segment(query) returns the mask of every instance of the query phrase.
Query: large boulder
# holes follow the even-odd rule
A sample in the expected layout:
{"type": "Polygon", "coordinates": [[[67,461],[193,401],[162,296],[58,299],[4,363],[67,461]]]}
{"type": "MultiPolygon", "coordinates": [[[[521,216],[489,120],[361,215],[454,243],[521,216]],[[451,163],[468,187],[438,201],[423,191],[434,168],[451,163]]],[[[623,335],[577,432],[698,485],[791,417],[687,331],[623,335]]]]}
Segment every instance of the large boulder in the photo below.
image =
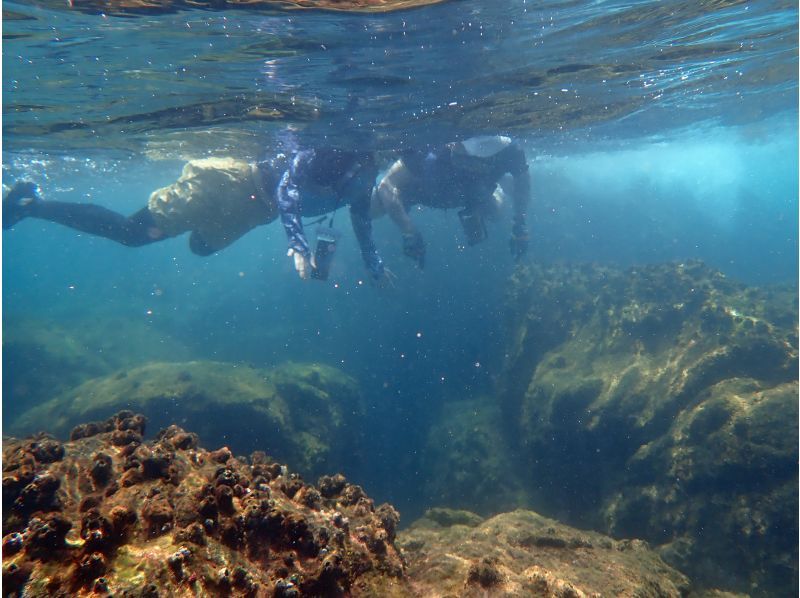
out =
{"type": "Polygon", "coordinates": [[[188,349],[170,335],[158,329],[147,321],[114,317],[95,316],[84,321],[28,318],[6,318],[3,322],[3,393],[4,400],[3,424],[8,425],[26,409],[45,402],[87,380],[147,362],[167,359],[180,360],[189,358],[188,349]]]}
{"type": "Polygon", "coordinates": [[[158,362],[90,380],[27,412],[11,425],[9,432],[20,435],[44,429],[64,439],[79,422],[104,419],[122,409],[134,410],[145,415],[154,431],[175,422],[190,428],[215,445],[226,445],[239,455],[260,449],[289,464],[304,475],[315,476],[331,471],[352,471],[357,467],[358,423],[363,412],[359,387],[353,379],[333,368],[324,365],[288,363],[272,369],[260,369],[238,364],[202,361],[176,363],[158,362]]]}
{"type": "Polygon", "coordinates": [[[745,287],[696,262],[619,270],[587,266],[521,267],[515,275],[509,296],[510,340],[500,394],[505,418],[519,451],[528,458],[527,484],[537,507],[560,518],[622,536],[641,537],[661,547],[663,556],[697,581],[763,595],[791,595],[797,589],[797,469],[797,296],[794,289],[762,289],[745,287]]]}
{"type": "MultiPolygon", "coordinates": [[[[103,10],[105,14],[119,15],[166,13],[173,13],[177,10],[203,8],[212,10],[224,7],[225,10],[240,9],[251,9],[268,11],[283,8],[320,9],[353,12],[388,12],[439,3],[445,0],[226,0],[222,6],[213,0],[75,0],[69,5],[71,9],[97,14],[97,10],[103,10]]],[[[253,118],[272,120],[279,118],[281,114],[274,110],[254,114],[253,118]]],[[[50,0],[43,1],[54,7],[61,8],[61,5],[50,0]]]]}
{"type": "Polygon", "coordinates": [[[680,413],[667,433],[650,443],[641,446],[629,461],[628,486],[619,488],[604,501],[605,526],[612,534],[626,535],[635,530],[648,529],[658,537],[661,555],[681,570],[690,571],[698,578],[716,584],[735,582],[736,586],[758,595],[780,595],[797,582],[797,436],[787,432],[787,422],[798,421],[798,383],[787,383],[771,387],[750,379],[731,379],[715,384],[701,401],[680,413]],[[734,570],[719,570],[720,562],[737,564],[734,570]]]}

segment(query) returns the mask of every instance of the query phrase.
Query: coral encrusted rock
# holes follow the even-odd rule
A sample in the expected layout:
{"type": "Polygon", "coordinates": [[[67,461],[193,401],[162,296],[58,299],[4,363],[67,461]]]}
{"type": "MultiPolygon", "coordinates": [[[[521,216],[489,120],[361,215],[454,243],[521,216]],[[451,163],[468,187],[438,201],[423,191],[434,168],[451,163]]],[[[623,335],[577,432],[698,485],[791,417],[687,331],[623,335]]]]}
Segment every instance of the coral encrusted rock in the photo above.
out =
{"type": "Polygon", "coordinates": [[[238,364],[202,361],[177,363],[157,362],[88,381],[52,400],[27,412],[6,429],[14,434],[22,435],[38,431],[44,422],[48,422],[48,431],[60,438],[67,438],[71,428],[82,422],[103,419],[122,409],[133,410],[146,416],[153,429],[160,429],[176,422],[196,432],[210,445],[227,445],[238,455],[262,449],[306,476],[315,477],[334,470],[351,472],[356,466],[358,434],[354,433],[363,409],[358,385],[352,378],[329,366],[288,363],[272,369],[260,369],[238,364]]]}
{"type": "Polygon", "coordinates": [[[3,442],[3,593],[7,596],[341,596],[392,596],[406,588],[403,563],[394,542],[399,516],[390,505],[376,506],[360,487],[350,484],[340,475],[321,479],[319,490],[260,452],[245,460],[233,457],[227,447],[211,452],[198,447],[197,436],[173,425],[160,432],[154,442],[143,442],[145,418],[123,411],[106,421],[76,428],[72,441],[62,444],[46,436],[3,442]]]}
{"type": "Polygon", "coordinates": [[[688,578],[665,564],[644,542],[636,540],[615,541],[598,533],[580,531],[528,511],[516,511],[485,519],[466,511],[433,508],[407,531],[399,531],[399,514],[390,504],[375,505],[362,488],[339,474],[322,476],[314,486],[261,452],[237,459],[226,446],[210,452],[198,446],[198,436],[171,424],[150,442],[143,439],[147,422],[142,415],[125,410],[104,421],[78,425],[64,444],[45,435],[3,441],[3,594],[12,597],[121,596],[125,597],[188,596],[283,598],[323,597],[416,598],[628,596],[670,598],[688,595],[688,578]]]}
{"type": "Polygon", "coordinates": [[[604,531],[616,537],[641,537],[657,547],[664,558],[700,583],[761,596],[797,594],[798,375],[797,288],[757,288],[737,283],[699,262],[638,267],[627,270],[590,266],[520,266],[510,286],[508,307],[510,336],[500,396],[508,438],[515,440],[514,449],[528,465],[526,486],[536,507],[559,520],[604,531]]]}

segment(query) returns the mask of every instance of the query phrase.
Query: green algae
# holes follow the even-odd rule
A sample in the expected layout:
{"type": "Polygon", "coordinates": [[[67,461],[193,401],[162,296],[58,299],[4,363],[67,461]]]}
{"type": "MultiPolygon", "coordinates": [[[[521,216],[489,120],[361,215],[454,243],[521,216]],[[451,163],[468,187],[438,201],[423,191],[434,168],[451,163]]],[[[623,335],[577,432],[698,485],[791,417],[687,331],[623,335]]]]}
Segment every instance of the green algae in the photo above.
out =
{"type": "Polygon", "coordinates": [[[472,400],[456,401],[445,404],[437,421],[430,429],[423,454],[424,491],[435,505],[468,509],[487,514],[491,514],[525,505],[527,498],[514,471],[515,464],[506,438],[499,408],[484,398],[472,400]]]}
{"type": "Polygon", "coordinates": [[[14,433],[22,434],[43,428],[61,437],[66,437],[74,426],[81,422],[104,419],[122,409],[136,410],[148,418],[150,430],[154,432],[177,421],[194,430],[211,443],[229,446],[235,452],[244,454],[259,450],[288,463],[303,474],[318,475],[334,470],[348,470],[354,468],[355,435],[346,433],[360,421],[362,410],[360,392],[355,381],[335,369],[317,364],[301,364],[291,363],[268,370],[235,364],[205,361],[191,361],[178,363],[156,362],[90,380],[27,412],[10,426],[14,433]]]}

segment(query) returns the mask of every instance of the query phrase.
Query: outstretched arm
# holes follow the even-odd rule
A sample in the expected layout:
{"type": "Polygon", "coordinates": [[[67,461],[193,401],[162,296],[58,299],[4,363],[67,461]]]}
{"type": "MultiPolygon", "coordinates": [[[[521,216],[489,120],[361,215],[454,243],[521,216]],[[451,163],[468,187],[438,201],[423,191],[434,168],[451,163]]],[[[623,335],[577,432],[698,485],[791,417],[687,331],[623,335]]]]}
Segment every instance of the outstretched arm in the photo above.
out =
{"type": "Polygon", "coordinates": [[[384,266],[381,258],[377,251],[372,235],[372,225],[369,208],[370,208],[369,195],[365,193],[357,196],[350,204],[350,213],[352,226],[361,250],[362,258],[373,279],[378,280],[384,277],[384,266]]]}
{"type": "Polygon", "coordinates": [[[518,144],[514,143],[507,149],[509,158],[509,171],[512,175],[513,184],[512,199],[513,208],[512,229],[510,244],[512,255],[518,260],[527,252],[529,241],[529,233],[527,223],[527,212],[531,197],[531,185],[527,161],[523,150],[518,144]]]}
{"type": "Polygon", "coordinates": [[[399,228],[404,235],[409,234],[413,234],[417,232],[415,227],[407,212],[402,200],[400,188],[403,186],[403,182],[411,176],[401,160],[397,160],[390,168],[379,183],[376,191],[383,207],[397,227],[399,228]]]}
{"type": "Polygon", "coordinates": [[[277,202],[281,220],[288,238],[289,247],[287,255],[294,258],[294,264],[299,276],[304,279],[309,278],[312,269],[310,248],[304,233],[301,217],[302,211],[301,194],[292,176],[292,171],[297,161],[299,156],[295,156],[292,167],[285,172],[281,178],[277,191],[277,202]]]}
{"type": "Polygon", "coordinates": [[[373,280],[379,282],[384,280],[386,273],[383,262],[377,251],[372,235],[372,220],[370,210],[372,193],[377,175],[377,166],[370,160],[352,177],[348,181],[346,186],[340,190],[341,195],[349,200],[351,221],[353,229],[360,247],[362,258],[373,280]]]}
{"type": "Polygon", "coordinates": [[[375,191],[384,209],[389,215],[391,219],[402,232],[404,254],[416,261],[420,268],[424,268],[425,254],[425,242],[421,235],[416,228],[407,211],[401,193],[401,188],[408,188],[412,175],[400,159],[391,166],[375,191]]]}
{"type": "Polygon", "coordinates": [[[283,176],[279,185],[277,194],[279,211],[282,223],[286,232],[290,249],[304,256],[310,255],[310,250],[308,242],[305,236],[301,218],[302,206],[301,195],[297,186],[291,179],[288,170],[283,176]]]}

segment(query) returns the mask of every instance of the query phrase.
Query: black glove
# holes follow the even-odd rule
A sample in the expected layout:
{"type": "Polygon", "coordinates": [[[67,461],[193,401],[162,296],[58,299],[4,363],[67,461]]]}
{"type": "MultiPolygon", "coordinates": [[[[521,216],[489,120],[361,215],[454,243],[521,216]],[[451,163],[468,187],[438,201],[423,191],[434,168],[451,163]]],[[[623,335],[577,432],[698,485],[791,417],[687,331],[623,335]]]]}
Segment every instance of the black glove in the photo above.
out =
{"type": "Polygon", "coordinates": [[[511,252],[515,260],[518,260],[527,252],[529,243],[529,234],[528,229],[524,222],[516,219],[512,227],[511,239],[509,243],[511,252]]]}
{"type": "Polygon", "coordinates": [[[404,254],[414,260],[419,265],[420,269],[424,269],[426,249],[424,240],[421,234],[417,230],[413,233],[403,235],[403,248],[404,254]]]}

